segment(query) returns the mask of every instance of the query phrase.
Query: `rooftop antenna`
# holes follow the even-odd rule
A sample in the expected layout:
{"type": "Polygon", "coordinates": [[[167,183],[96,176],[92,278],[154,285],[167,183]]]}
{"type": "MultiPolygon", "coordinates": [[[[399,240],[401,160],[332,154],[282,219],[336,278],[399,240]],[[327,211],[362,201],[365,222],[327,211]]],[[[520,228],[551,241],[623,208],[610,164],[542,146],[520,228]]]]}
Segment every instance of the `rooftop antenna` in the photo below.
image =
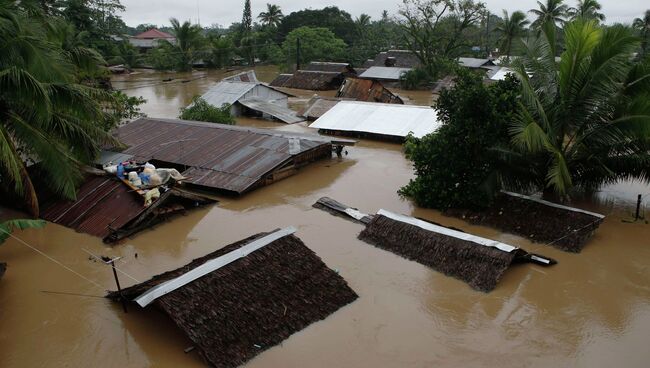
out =
{"type": "Polygon", "coordinates": [[[199,0],[196,0],[197,8],[197,22],[200,27],[200,13],[199,4],[199,0]]]}

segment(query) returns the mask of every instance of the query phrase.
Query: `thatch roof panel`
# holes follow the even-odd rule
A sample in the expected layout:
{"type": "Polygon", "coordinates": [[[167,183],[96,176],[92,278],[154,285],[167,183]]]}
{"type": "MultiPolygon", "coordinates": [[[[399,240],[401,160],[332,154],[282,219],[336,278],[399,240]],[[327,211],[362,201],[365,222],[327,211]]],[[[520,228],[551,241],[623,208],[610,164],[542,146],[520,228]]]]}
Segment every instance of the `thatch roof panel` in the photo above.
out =
{"type": "MultiPolygon", "coordinates": [[[[290,235],[279,239],[239,260],[206,275],[155,300],[154,304],[163,310],[196,345],[201,355],[212,365],[218,367],[237,367],[261,352],[281,342],[292,334],[324,318],[357,298],[356,294],[338,274],[326,266],[315,253],[308,248],[296,236],[290,235]]],[[[123,295],[131,300],[153,287],[183,274],[210,260],[226,254],[268,234],[259,234],[225,247],[176,270],[159,275],[146,282],[123,290],[123,295]]],[[[118,299],[118,293],[110,293],[109,298],[118,299]]]]}

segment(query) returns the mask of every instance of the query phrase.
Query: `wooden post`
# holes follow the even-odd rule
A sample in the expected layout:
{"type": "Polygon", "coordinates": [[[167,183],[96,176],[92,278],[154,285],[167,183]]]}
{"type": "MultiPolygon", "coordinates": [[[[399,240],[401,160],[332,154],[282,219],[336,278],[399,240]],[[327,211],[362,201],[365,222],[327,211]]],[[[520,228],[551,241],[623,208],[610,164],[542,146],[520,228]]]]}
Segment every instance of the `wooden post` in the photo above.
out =
{"type": "Polygon", "coordinates": [[[114,263],[116,259],[111,259],[110,262],[115,280],[122,305],[125,313],[128,313],[126,301],[123,296],[122,293],[121,287],[119,281],[114,263]]]}
{"type": "Polygon", "coordinates": [[[296,70],[300,70],[300,38],[297,38],[296,56],[296,70]]]}
{"type": "Polygon", "coordinates": [[[642,199],[642,195],[640,194],[639,193],[637,202],[636,211],[635,220],[639,220],[640,218],[640,210],[642,199]]]}

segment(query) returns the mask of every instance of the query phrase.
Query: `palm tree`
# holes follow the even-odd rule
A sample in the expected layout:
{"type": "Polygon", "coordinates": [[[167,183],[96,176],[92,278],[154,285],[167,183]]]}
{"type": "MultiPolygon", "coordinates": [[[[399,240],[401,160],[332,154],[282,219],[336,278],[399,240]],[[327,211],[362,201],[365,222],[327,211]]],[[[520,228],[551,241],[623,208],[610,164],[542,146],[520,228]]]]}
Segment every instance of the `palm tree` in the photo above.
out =
{"type": "Polygon", "coordinates": [[[567,5],[563,4],[563,0],[547,0],[545,4],[540,1],[537,2],[540,9],[532,9],[528,11],[537,17],[531,25],[534,28],[539,29],[548,22],[552,22],[555,26],[562,25],[565,21],[565,16],[568,10],[567,5]]]}
{"type": "Polygon", "coordinates": [[[596,0],[578,0],[577,6],[568,9],[568,15],[573,19],[580,17],[587,19],[595,19],[601,22],[603,22],[606,18],[603,13],[599,12],[602,8],[601,4],[596,0]]]}
{"type": "Polygon", "coordinates": [[[650,182],[650,87],[650,64],[633,63],[631,56],[638,46],[638,41],[625,26],[600,28],[595,20],[578,19],[565,26],[566,49],[562,54],[560,63],[556,63],[555,28],[547,25],[539,40],[529,45],[528,56],[515,64],[522,87],[521,108],[511,126],[512,149],[503,151],[505,161],[520,174],[514,178],[504,171],[505,182],[515,186],[540,189],[548,193],[554,192],[562,196],[566,195],[575,187],[593,189],[604,183],[612,183],[622,179],[636,178],[650,182]]]}
{"type": "Polygon", "coordinates": [[[280,23],[284,16],[279,6],[274,4],[267,3],[267,8],[266,12],[261,12],[258,17],[263,25],[270,27],[277,27],[280,23]]]}
{"type": "Polygon", "coordinates": [[[529,22],[526,18],[526,14],[520,11],[516,11],[509,15],[507,11],[503,9],[503,19],[497,26],[495,30],[501,34],[501,48],[505,55],[509,59],[513,41],[516,38],[524,34],[525,30],[525,26],[529,24],[529,22]]]}
{"type": "Polygon", "coordinates": [[[36,217],[39,212],[38,200],[31,175],[37,175],[54,192],[73,199],[76,194],[76,185],[82,178],[82,165],[94,161],[102,144],[113,141],[101,127],[107,117],[100,102],[108,98],[106,93],[79,83],[81,79],[75,73],[77,68],[69,53],[49,41],[48,26],[41,17],[34,17],[22,10],[17,2],[1,2],[0,8],[0,108],[0,185],[5,190],[22,196],[29,211],[36,217]],[[38,171],[27,170],[30,160],[38,171]]]}
{"type": "Polygon", "coordinates": [[[363,38],[365,34],[367,29],[370,25],[371,21],[371,17],[367,14],[363,13],[354,21],[355,29],[359,37],[363,38]]]}
{"type": "Polygon", "coordinates": [[[172,26],[172,32],[176,38],[176,42],[173,48],[176,53],[180,56],[179,61],[179,70],[185,71],[187,70],[191,70],[193,62],[196,56],[196,51],[200,48],[202,40],[201,28],[197,25],[194,25],[187,21],[182,24],[175,18],[171,18],[170,22],[172,26]]]}
{"type": "Polygon", "coordinates": [[[650,10],[646,10],[645,14],[643,18],[636,18],[633,22],[633,27],[638,31],[642,41],[641,44],[641,57],[645,56],[648,51],[648,45],[650,37],[650,10]]]}

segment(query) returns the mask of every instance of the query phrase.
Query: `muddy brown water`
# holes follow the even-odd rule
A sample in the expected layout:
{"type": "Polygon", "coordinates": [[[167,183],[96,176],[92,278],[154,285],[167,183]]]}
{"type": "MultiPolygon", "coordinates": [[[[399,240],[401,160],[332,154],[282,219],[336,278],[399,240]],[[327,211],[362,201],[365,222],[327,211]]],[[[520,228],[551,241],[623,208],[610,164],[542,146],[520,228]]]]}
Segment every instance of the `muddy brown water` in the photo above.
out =
{"type": "MultiPolygon", "coordinates": [[[[44,229],[19,232],[16,236],[97,284],[83,279],[12,238],[0,247],[0,259],[10,264],[0,284],[0,367],[71,367],[90,366],[113,367],[198,367],[204,365],[195,352],[185,354],[182,350],[192,344],[163,315],[131,306],[128,314],[101,296],[115,285],[109,267],[90,260],[84,249],[96,254],[123,257],[117,266],[140,282],[254,233],[291,225],[298,227],[298,236],[332,268],[339,271],[361,298],[250,361],[246,367],[458,367],[462,366],[541,367],[649,367],[650,355],[646,342],[650,339],[650,224],[622,222],[633,216],[636,194],[650,192],[649,186],[638,183],[623,183],[603,189],[594,199],[580,201],[579,206],[609,215],[581,254],[570,254],[489,228],[473,226],[431,210],[418,209],[395,192],[412,177],[412,168],[403,156],[399,145],[362,141],[342,158],[333,158],[304,168],[299,174],[240,198],[223,198],[220,205],[198,210],[142,233],[110,249],[98,239],[49,223],[44,229]],[[488,294],[474,291],[464,283],[355,239],[362,227],[311,207],[321,197],[326,195],[370,213],[383,208],[428,219],[556,258],[560,263],[551,269],[526,264],[512,267],[494,291],[488,294]]],[[[179,108],[224,74],[210,71],[208,77],[185,83],[149,86],[126,91],[149,99],[144,109],[150,116],[175,117],[179,108]]],[[[150,72],[116,78],[115,87],[156,82],[164,75],[150,72]]],[[[303,124],[289,126],[260,120],[240,119],[238,124],[304,132],[311,131],[303,124]]],[[[266,66],[258,71],[263,80],[271,80],[277,71],[266,66]]],[[[136,283],[124,275],[119,275],[124,286],[136,283]]],[[[420,94],[419,103],[426,104],[430,96],[420,94]]],[[[176,77],[184,78],[202,75],[195,73],[176,77]]],[[[5,209],[0,216],[12,216],[5,209]]],[[[314,94],[301,92],[303,98],[314,94]]]]}

